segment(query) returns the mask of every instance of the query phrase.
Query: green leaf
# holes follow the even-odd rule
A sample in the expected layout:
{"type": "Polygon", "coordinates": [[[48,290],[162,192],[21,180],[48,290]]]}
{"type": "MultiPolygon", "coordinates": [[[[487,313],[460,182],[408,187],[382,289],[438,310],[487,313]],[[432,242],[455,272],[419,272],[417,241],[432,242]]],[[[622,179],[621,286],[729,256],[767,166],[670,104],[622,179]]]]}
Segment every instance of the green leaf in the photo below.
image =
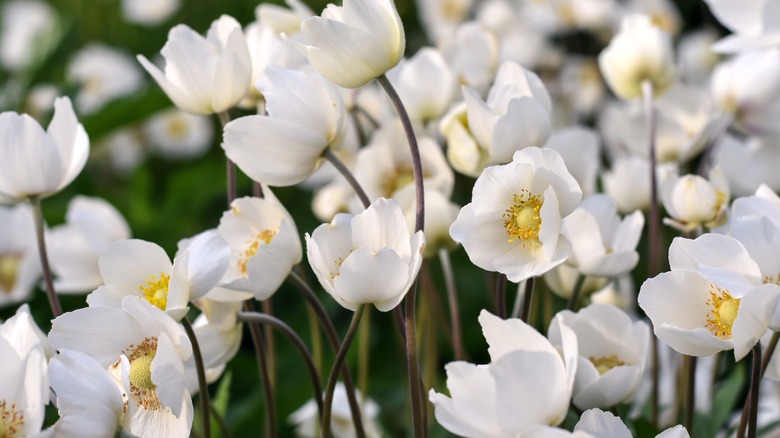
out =
{"type": "MultiPolygon", "coordinates": [[[[228,408],[230,397],[230,388],[232,381],[232,371],[226,371],[222,377],[215,395],[212,401],[212,405],[213,409],[221,418],[224,421],[228,408]]],[[[211,431],[212,429],[212,437],[217,438],[228,438],[223,435],[217,419],[216,420],[212,414],[211,431]]]]}
{"type": "Polygon", "coordinates": [[[705,422],[711,434],[699,436],[714,436],[714,433],[724,426],[737,405],[744,386],[746,382],[746,376],[745,367],[737,365],[727,377],[727,378],[720,383],[714,393],[711,415],[709,421],[705,422]]]}

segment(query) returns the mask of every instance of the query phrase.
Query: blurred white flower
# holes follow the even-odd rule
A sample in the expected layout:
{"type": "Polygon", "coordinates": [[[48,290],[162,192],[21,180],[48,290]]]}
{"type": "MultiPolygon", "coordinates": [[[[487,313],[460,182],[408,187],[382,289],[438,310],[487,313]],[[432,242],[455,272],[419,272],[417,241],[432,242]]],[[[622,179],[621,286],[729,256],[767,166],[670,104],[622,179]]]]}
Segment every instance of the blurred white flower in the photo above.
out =
{"type": "MultiPolygon", "coordinates": [[[[614,161],[611,169],[603,172],[601,178],[605,191],[615,203],[621,213],[629,213],[635,210],[646,210],[650,205],[651,197],[649,169],[649,164],[646,159],[635,156],[620,157],[614,161]]],[[[666,179],[676,175],[676,166],[658,166],[656,170],[659,185],[663,185],[666,179]]]]}
{"type": "Polygon", "coordinates": [[[56,15],[55,11],[47,2],[35,0],[15,0],[6,2],[2,6],[0,29],[2,29],[0,36],[0,64],[5,69],[15,71],[21,70],[28,66],[34,60],[34,56],[42,52],[41,47],[51,37],[52,31],[55,27],[56,15]]]}
{"type": "Polygon", "coordinates": [[[577,181],[582,189],[583,194],[587,195],[596,192],[596,177],[599,172],[600,162],[600,140],[598,134],[590,128],[576,125],[554,131],[544,146],[546,148],[556,150],[561,156],[568,170],[577,181]]]}
{"type": "Polygon", "coordinates": [[[406,42],[403,25],[392,0],[343,0],[343,6],[328,5],[320,16],[308,18],[301,23],[300,33],[290,40],[309,60],[312,66],[321,74],[333,83],[346,88],[357,88],[384,74],[396,65],[402,59],[406,42]]]}
{"type": "Polygon", "coordinates": [[[421,22],[430,42],[435,44],[443,39],[452,35],[455,31],[456,27],[464,21],[468,17],[475,0],[421,0],[415,2],[421,22]]]}
{"type": "Polygon", "coordinates": [[[213,140],[213,127],[212,120],[206,117],[192,114],[176,109],[171,109],[155,115],[145,122],[143,129],[149,143],[150,150],[168,158],[177,159],[183,159],[199,157],[206,153],[213,140]]]}
{"type": "Polygon", "coordinates": [[[511,282],[518,282],[544,273],[564,262],[571,249],[569,241],[561,235],[561,220],[575,210],[581,199],[582,192],[577,182],[568,171],[560,155],[555,150],[530,147],[517,152],[510,164],[488,167],[478,178],[473,189],[472,202],[461,209],[460,213],[450,229],[452,238],[463,245],[472,263],[483,269],[503,273],[511,282]]]}
{"type": "Polygon", "coordinates": [[[753,194],[762,183],[775,191],[780,191],[780,173],[776,172],[780,165],[780,139],[771,137],[750,137],[742,139],[727,133],[720,142],[715,151],[714,164],[720,168],[727,179],[733,196],[745,196],[753,194]]]}
{"type": "Polygon", "coordinates": [[[89,140],[86,132],[77,119],[70,101],[67,97],[61,97],[54,101],[54,114],[46,132],[39,123],[26,114],[20,115],[14,112],[0,112],[0,203],[20,202],[31,196],[44,197],[56,193],[72,182],[84,167],[89,154],[89,140]]]}
{"type": "Polygon", "coordinates": [[[719,226],[725,222],[730,194],[728,182],[719,168],[713,168],[709,173],[709,178],[705,179],[697,175],[685,175],[681,177],[670,177],[661,184],[660,189],[665,209],[671,218],[664,218],[664,223],[685,232],[689,232],[697,228],[704,226],[711,228],[719,226]]]}
{"type": "Polygon", "coordinates": [[[109,135],[94,148],[97,151],[105,151],[105,156],[101,156],[115,172],[121,175],[129,175],[142,164],[146,158],[147,153],[141,137],[136,129],[132,128],[126,128],[117,130],[109,135]]]}
{"type": "MultiPolygon", "coordinates": [[[[196,305],[202,312],[192,324],[203,357],[206,379],[209,384],[215,381],[222,375],[228,362],[233,359],[240,347],[242,336],[243,324],[237,320],[237,315],[243,303],[239,301],[231,302],[218,302],[204,297],[196,301],[196,305]]],[[[190,393],[195,395],[200,389],[194,361],[185,364],[188,379],[187,386],[190,393]]]]}
{"type": "MultiPolygon", "coordinates": [[[[567,299],[571,297],[578,278],[581,274],[577,269],[565,263],[557,266],[544,274],[543,277],[545,283],[554,294],[562,298],[567,299]]],[[[606,277],[587,276],[580,287],[580,296],[584,297],[588,296],[608,286],[611,281],[606,277]]]]}
{"type": "MultiPolygon", "coordinates": [[[[335,438],[356,438],[355,430],[345,388],[342,382],[337,382],[333,396],[331,432],[335,438]]],[[[288,417],[287,421],[295,426],[296,436],[311,438],[321,437],[320,429],[321,425],[315,400],[310,400],[294,412],[288,417]]],[[[379,414],[379,406],[370,398],[363,400],[362,394],[356,389],[356,397],[360,406],[364,430],[367,438],[378,438],[382,436],[381,430],[377,422],[379,414]]]]}
{"type": "Polygon", "coordinates": [[[258,22],[265,26],[270,27],[277,35],[284,34],[291,35],[299,32],[302,21],[315,15],[309,7],[301,0],[285,0],[286,7],[271,3],[259,3],[255,9],[255,16],[258,22]]]}
{"type": "Polygon", "coordinates": [[[151,27],[158,26],[170,18],[180,7],[181,0],[121,0],[121,6],[122,14],[125,20],[129,22],[151,27]]]}
{"type": "Polygon", "coordinates": [[[365,210],[357,215],[337,214],[330,224],[322,224],[310,235],[306,234],[308,260],[321,285],[343,307],[354,311],[360,304],[374,304],[379,311],[386,312],[393,309],[402,301],[417,275],[422,262],[425,240],[422,230],[411,234],[400,206],[394,201],[379,197],[365,210]]]}
{"type": "MultiPolygon", "coordinates": [[[[442,249],[454,249],[457,245],[449,234],[449,229],[457,217],[461,207],[450,201],[448,196],[437,190],[425,190],[425,222],[424,226],[426,241],[424,256],[431,257],[437,254],[442,249]]],[[[416,196],[410,196],[401,203],[410,232],[414,231],[416,210],[416,196]]]]}
{"type": "Polygon", "coordinates": [[[14,206],[6,206],[0,205],[0,307],[28,300],[42,273],[38,252],[32,212],[29,204],[21,204],[14,206]]]}
{"type": "Polygon", "coordinates": [[[426,47],[421,49],[407,60],[402,60],[397,67],[390,71],[388,75],[406,108],[411,120],[426,123],[438,120],[450,106],[457,90],[457,79],[454,73],[447,64],[441,52],[433,48],[426,47]]]}
{"type": "Polygon", "coordinates": [[[26,112],[36,119],[40,119],[49,113],[49,112],[54,105],[55,99],[62,94],[61,90],[55,85],[44,83],[39,83],[32,87],[27,94],[25,102],[25,106],[26,112]]]}
{"type": "Polygon", "coordinates": [[[115,241],[129,239],[132,233],[125,219],[117,209],[103,199],[80,196],[75,196],[68,205],[65,224],[52,228],[47,237],[49,259],[52,271],[56,276],[54,284],[58,293],[75,293],[90,292],[102,284],[103,280],[98,267],[98,259],[115,241]]]}
{"type": "Polygon", "coordinates": [[[776,46],[780,43],[780,23],[778,19],[776,4],[773,0],[754,0],[740,3],[736,3],[725,0],[705,0],[713,14],[722,25],[731,30],[732,34],[725,37],[712,46],[714,51],[724,53],[748,52],[753,50],[776,46]]]}
{"type": "Polygon", "coordinates": [[[678,46],[678,62],[681,78],[691,84],[701,84],[706,83],[715,66],[720,59],[719,55],[712,52],[711,48],[713,44],[718,38],[718,34],[711,28],[704,28],[683,34],[678,46]]]}
{"type": "Polygon", "coordinates": [[[759,216],[764,217],[769,220],[776,226],[780,228],[780,198],[772,189],[767,186],[762,184],[756,190],[754,196],[747,196],[735,199],[732,205],[732,213],[734,218],[738,218],[746,216],[759,216]]]}
{"type": "Polygon", "coordinates": [[[95,112],[114,99],[137,92],[144,83],[142,74],[138,66],[130,55],[119,49],[100,43],[91,43],[80,50],[71,58],[67,68],[67,74],[70,80],[79,86],[79,90],[75,97],[75,104],[80,113],[87,114],[95,112]]]}
{"type": "Polygon", "coordinates": [[[494,33],[486,30],[476,22],[467,22],[458,26],[453,36],[445,38],[439,42],[438,46],[458,80],[460,84],[475,90],[481,95],[485,94],[493,81],[499,62],[499,42],[494,33]]]}
{"type": "Polygon", "coordinates": [[[655,26],[663,30],[670,35],[677,36],[682,27],[682,18],[677,5],[673,0],[630,0],[625,5],[624,14],[642,14],[647,16],[655,26]]]}
{"type": "Polygon", "coordinates": [[[620,31],[612,39],[609,44],[599,55],[599,64],[603,77],[614,93],[623,99],[634,99],[642,96],[641,86],[644,81],[648,81],[652,84],[654,94],[659,96],[671,86],[676,77],[673,52],[670,35],[653,23],[647,15],[633,14],[623,18],[620,31]]]}
{"type": "Polygon", "coordinates": [[[567,57],[562,65],[558,85],[563,96],[574,116],[579,120],[588,117],[596,111],[603,103],[607,94],[597,62],[593,58],[577,57],[567,57]]]}
{"type": "Polygon", "coordinates": [[[239,23],[232,17],[224,15],[212,23],[205,38],[181,23],[170,30],[167,41],[161,52],[165,60],[164,72],[140,54],[138,60],[168,96],[180,109],[196,114],[206,114],[218,113],[228,110],[242,100],[249,91],[252,78],[252,66],[246,40],[239,23]]]}

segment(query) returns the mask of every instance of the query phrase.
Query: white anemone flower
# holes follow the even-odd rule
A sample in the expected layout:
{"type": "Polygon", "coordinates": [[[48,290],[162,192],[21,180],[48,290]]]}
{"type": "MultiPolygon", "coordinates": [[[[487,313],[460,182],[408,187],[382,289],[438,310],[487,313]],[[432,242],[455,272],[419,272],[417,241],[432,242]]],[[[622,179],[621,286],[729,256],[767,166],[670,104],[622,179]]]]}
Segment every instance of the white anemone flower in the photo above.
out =
{"type": "Polygon", "coordinates": [[[0,11],[0,28],[2,32],[0,36],[0,65],[5,69],[13,71],[20,71],[29,66],[40,57],[51,44],[57,31],[57,12],[48,2],[36,0],[16,0],[4,2],[0,11]]]}
{"type": "Polygon", "coordinates": [[[726,133],[715,152],[714,162],[722,171],[728,180],[733,197],[751,195],[763,184],[775,191],[780,191],[780,174],[776,170],[780,165],[780,138],[768,137],[756,137],[740,138],[726,133]]]}
{"type": "Polygon", "coordinates": [[[708,232],[695,240],[676,238],[670,247],[669,256],[671,270],[646,281],[642,286],[638,298],[638,303],[652,321],[656,336],[678,352],[693,356],[705,356],[733,348],[736,361],[742,359],[758,341],[768,328],[778,329],[777,324],[772,322],[780,296],[780,286],[763,278],[760,267],[750,256],[744,245],[732,237],[708,232]]]}
{"type": "Polygon", "coordinates": [[[191,427],[193,412],[192,401],[186,386],[185,363],[192,360],[192,346],[184,330],[177,322],[155,306],[134,297],[124,297],[120,307],[87,307],[63,314],[55,319],[48,339],[56,350],[69,349],[81,352],[91,357],[114,376],[123,393],[127,395],[127,407],[121,424],[127,432],[139,436],[188,436],[191,427]]]}
{"type": "Polygon", "coordinates": [[[45,342],[39,336],[40,331],[31,317],[28,306],[25,304],[18,309],[15,315],[0,325],[0,367],[3,371],[0,375],[0,431],[4,436],[17,437],[34,436],[41,431],[44,418],[44,411],[49,396],[46,347],[45,342]]]}
{"type": "Polygon", "coordinates": [[[138,55],[137,59],[179,109],[196,114],[206,114],[218,113],[228,110],[242,100],[249,91],[252,78],[252,66],[246,40],[239,23],[232,17],[224,15],[212,23],[205,38],[187,26],[182,24],[173,27],[168,34],[168,40],[161,52],[165,60],[164,72],[142,55],[138,55]]]}
{"type": "Polygon", "coordinates": [[[600,137],[594,130],[582,126],[577,125],[557,130],[551,135],[544,148],[553,149],[560,153],[567,168],[579,184],[584,195],[588,195],[596,191],[596,178],[599,172],[600,150],[600,137]]]}
{"type": "Polygon", "coordinates": [[[771,0],[756,0],[740,3],[736,3],[725,0],[705,0],[713,14],[722,25],[733,32],[719,41],[712,47],[713,51],[723,53],[732,53],[743,52],[770,47],[776,47],[780,42],[779,21],[775,2],[771,0]]]}
{"type": "Polygon", "coordinates": [[[194,238],[186,249],[179,251],[172,264],[164,249],[153,243],[136,239],[115,242],[99,259],[99,269],[105,284],[87,296],[87,303],[92,307],[99,306],[118,307],[128,295],[148,302],[177,320],[186,316],[189,302],[204,296],[216,286],[226,271],[229,257],[229,247],[225,242],[213,229],[200,234],[194,238]]]}
{"type": "Polygon", "coordinates": [[[100,255],[108,249],[113,242],[130,238],[131,234],[128,224],[119,211],[104,199],[81,196],[77,196],[69,202],[65,224],[52,228],[47,237],[50,265],[56,277],[54,284],[58,293],[79,293],[92,291],[104,282],[99,270],[98,263],[100,255]]]}
{"type": "Polygon", "coordinates": [[[84,167],[89,153],[89,140],[83,126],[78,122],[69,98],[61,97],[55,100],[53,117],[46,131],[32,118],[25,114],[20,115],[14,112],[4,112],[0,114],[0,169],[0,202],[5,203],[19,202],[31,196],[45,197],[56,193],[72,182],[84,167]]]}
{"type": "Polygon", "coordinates": [[[42,273],[38,252],[32,212],[30,206],[25,203],[9,207],[0,205],[0,259],[0,306],[26,301],[31,294],[42,273]]]}
{"type": "Polygon", "coordinates": [[[709,173],[709,178],[705,179],[697,175],[687,175],[669,178],[661,184],[661,193],[664,206],[671,218],[664,218],[664,223],[685,232],[689,232],[702,226],[710,228],[722,225],[727,219],[726,212],[730,195],[729,185],[727,180],[719,168],[713,168],[709,173]]]}
{"type": "Polygon", "coordinates": [[[172,159],[185,159],[196,158],[204,155],[212,144],[214,131],[212,121],[207,117],[188,113],[175,108],[173,108],[154,115],[144,123],[143,129],[148,141],[150,150],[162,156],[172,159]]]}
{"type": "MultiPolygon", "coordinates": [[[[331,432],[335,438],[355,438],[355,429],[345,387],[342,382],[337,382],[333,396],[331,432]]],[[[288,418],[288,422],[295,425],[296,437],[316,438],[321,436],[320,430],[321,426],[316,401],[310,400],[291,414],[288,418]]],[[[356,389],[356,397],[361,411],[363,426],[367,438],[378,438],[382,436],[381,429],[377,421],[380,411],[378,404],[370,398],[364,399],[360,392],[356,389]]]]}
{"type": "Polygon", "coordinates": [[[425,123],[438,120],[445,112],[453,101],[457,87],[457,78],[446,62],[441,52],[433,48],[427,47],[420,50],[407,60],[403,60],[389,75],[411,119],[425,123]]]}
{"type": "MultiPolygon", "coordinates": [[[[227,364],[237,353],[241,345],[243,325],[237,318],[238,313],[241,309],[243,302],[239,301],[229,302],[220,302],[206,298],[201,298],[194,303],[202,312],[192,324],[203,358],[207,384],[217,380],[225,370],[227,364]]],[[[184,364],[187,368],[188,388],[191,394],[195,394],[200,390],[197,378],[197,371],[194,361],[184,364]]]]}
{"type": "Polygon", "coordinates": [[[569,241],[561,235],[562,219],[575,210],[581,200],[582,192],[574,177],[569,173],[559,153],[553,150],[530,147],[517,152],[511,163],[486,168],[474,185],[471,203],[462,208],[460,213],[450,229],[452,238],[463,245],[472,263],[483,269],[503,273],[511,282],[518,282],[544,273],[564,262],[571,249],[569,241]]]}
{"type": "Polygon", "coordinates": [[[336,88],[315,72],[291,70],[278,67],[268,67],[258,80],[258,88],[265,97],[268,116],[247,116],[233,120],[225,126],[223,148],[226,154],[243,172],[256,181],[273,186],[290,186],[301,182],[313,174],[323,160],[322,154],[328,146],[338,150],[344,141],[346,129],[345,108],[336,88]]]}
{"type": "Polygon", "coordinates": [[[639,259],[636,249],[644,224],[644,217],[641,211],[636,211],[621,220],[617,212],[617,207],[607,195],[595,194],[584,199],[580,206],[563,221],[562,233],[572,244],[572,252],[566,263],[577,268],[583,275],[613,277],[630,272],[636,265],[639,259]]]}
{"type": "Polygon", "coordinates": [[[444,38],[438,44],[445,58],[461,84],[475,90],[481,95],[485,94],[493,81],[498,67],[500,58],[499,47],[499,41],[495,33],[484,28],[478,23],[469,21],[458,25],[453,35],[444,38]]]}
{"type": "Polygon", "coordinates": [[[422,256],[425,245],[425,238],[422,231],[411,234],[400,206],[393,200],[378,198],[365,210],[357,215],[337,214],[330,224],[322,224],[310,235],[306,234],[307,258],[322,287],[342,306],[354,312],[360,304],[374,304],[379,311],[386,312],[393,309],[402,301],[417,275],[422,262],[422,256]]]}
{"type": "Polygon", "coordinates": [[[306,56],[313,67],[326,78],[335,84],[345,88],[358,88],[389,71],[402,59],[406,43],[403,25],[392,0],[343,0],[343,6],[328,5],[320,16],[311,17],[301,22],[300,33],[291,41],[306,56]]]}
{"type": "Polygon", "coordinates": [[[230,209],[224,212],[220,221],[218,232],[230,247],[230,260],[222,281],[223,285],[209,294],[209,298],[217,300],[243,300],[253,297],[259,300],[265,300],[273,295],[290,273],[294,265],[302,260],[302,249],[296,225],[290,214],[267,187],[264,187],[265,198],[244,197],[233,200],[230,209]]]}
{"type": "Polygon", "coordinates": [[[181,0],[121,0],[121,6],[122,16],[128,22],[150,27],[158,26],[170,18],[180,8],[181,0]]]}
{"type": "MultiPolygon", "coordinates": [[[[615,306],[603,304],[592,304],[576,313],[566,310],[560,312],[561,323],[572,329],[577,336],[579,358],[572,402],[581,410],[597,407],[606,408],[631,401],[641,383],[649,350],[650,330],[648,324],[642,321],[632,322],[630,316],[615,306]]],[[[561,344],[559,325],[551,325],[548,337],[555,346],[561,344]]]]}
{"type": "MultiPolygon", "coordinates": [[[[497,438],[522,436],[536,428],[559,425],[564,419],[568,410],[577,369],[578,354],[576,337],[570,328],[564,325],[560,327],[562,348],[560,352],[543,336],[519,319],[503,320],[484,310],[480,313],[479,321],[488,344],[491,361],[488,365],[476,365],[462,361],[449,363],[445,367],[450,397],[430,389],[429,399],[434,406],[436,421],[451,433],[468,437],[488,437],[497,438]]],[[[555,319],[552,324],[559,324],[561,320],[555,319]]]]}
{"type": "Polygon", "coordinates": [[[144,82],[143,74],[135,60],[127,53],[120,49],[100,43],[93,43],[86,46],[76,53],[69,62],[67,69],[67,74],[70,80],[78,84],[79,89],[75,99],[76,106],[81,114],[89,114],[94,113],[112,100],[135,93],[143,86],[144,82]]]}

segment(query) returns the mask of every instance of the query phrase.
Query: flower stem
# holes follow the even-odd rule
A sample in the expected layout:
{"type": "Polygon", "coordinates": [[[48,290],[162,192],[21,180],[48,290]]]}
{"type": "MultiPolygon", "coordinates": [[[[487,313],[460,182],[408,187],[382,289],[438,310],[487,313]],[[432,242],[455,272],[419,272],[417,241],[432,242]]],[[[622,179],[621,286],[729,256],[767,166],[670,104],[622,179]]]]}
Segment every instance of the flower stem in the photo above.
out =
{"type": "MultiPolygon", "coordinates": [[[[254,324],[250,324],[249,329],[255,352],[260,379],[262,383],[267,414],[267,433],[269,437],[276,437],[276,413],[274,396],[270,381],[266,355],[261,334],[258,326],[254,324]]],[[[245,301],[243,307],[246,312],[255,312],[254,305],[251,299],[245,301]]]]}
{"type": "MultiPolygon", "coordinates": [[[[648,278],[654,277],[659,271],[658,267],[661,240],[660,229],[660,217],[658,201],[658,193],[656,167],[656,123],[654,111],[653,92],[652,82],[645,80],[641,85],[645,110],[646,123],[648,136],[648,148],[651,196],[648,223],[648,278]]],[[[659,398],[658,339],[653,336],[652,360],[654,365],[653,370],[651,408],[652,424],[658,426],[659,414],[659,398]]]]}
{"type": "Polygon", "coordinates": [[[531,277],[526,280],[525,289],[523,295],[523,301],[521,313],[520,318],[522,321],[527,323],[529,319],[530,312],[532,301],[532,297],[535,277],[531,277]]]}
{"type": "MultiPolygon", "coordinates": [[[[275,390],[276,386],[276,347],[272,327],[266,324],[264,332],[264,344],[267,350],[269,380],[272,390],[275,390]]],[[[273,315],[273,311],[270,297],[260,303],[264,314],[272,316],[273,315]]]]}
{"type": "Polygon", "coordinates": [[[695,413],[695,392],[696,390],[695,379],[697,360],[695,356],[684,356],[687,374],[686,378],[687,382],[687,391],[685,401],[685,421],[684,425],[690,435],[693,436],[694,421],[695,413]]]}
{"type": "Polygon", "coordinates": [[[370,345],[371,323],[371,309],[368,307],[360,324],[358,336],[358,388],[362,394],[367,394],[368,384],[369,379],[368,379],[370,364],[370,345]]]}
{"type": "Polygon", "coordinates": [[[567,309],[571,311],[576,312],[578,303],[582,288],[586,279],[586,275],[579,273],[577,278],[569,300],[567,304],[567,309]]]}
{"type": "MultiPolygon", "coordinates": [[[[303,295],[316,315],[325,331],[326,337],[335,354],[340,348],[341,343],[333,325],[320,301],[317,298],[314,292],[305,280],[293,271],[288,278],[298,289],[303,295]]],[[[343,382],[344,383],[355,429],[358,438],[365,438],[365,433],[362,422],[362,416],[360,410],[360,406],[357,400],[354,384],[347,364],[345,363],[341,370],[343,382]]]]}
{"type": "MultiPolygon", "coordinates": [[[[228,207],[237,196],[237,185],[236,166],[230,159],[226,157],[227,177],[227,187],[228,207]]],[[[225,125],[230,122],[230,117],[227,111],[224,111],[217,114],[219,120],[224,132],[225,125]]]]}
{"type": "Polygon", "coordinates": [[[276,328],[290,340],[299,352],[308,370],[313,388],[315,402],[317,403],[318,411],[321,420],[323,412],[323,406],[321,397],[322,391],[322,387],[319,375],[316,367],[305,343],[291,327],[276,317],[264,313],[250,312],[241,312],[237,315],[239,320],[253,324],[263,324],[269,327],[276,328]]]}
{"type": "Polygon", "coordinates": [[[762,375],[762,362],[761,358],[762,354],[760,342],[753,347],[753,355],[751,379],[751,386],[749,396],[750,413],[748,423],[748,438],[755,438],[757,434],[757,419],[760,383],[762,375]]]}
{"type": "Polygon", "coordinates": [[[51,309],[55,318],[62,315],[63,311],[58,297],[56,294],[53,283],[53,279],[48,259],[45,237],[44,226],[44,222],[40,198],[37,196],[30,196],[29,200],[31,204],[34,221],[40,260],[43,272],[48,300],[51,309]]]}
{"type": "MultiPolygon", "coordinates": [[[[779,340],[780,340],[780,332],[774,332],[763,354],[761,369],[761,376],[762,378],[773,355],[779,340]]],[[[750,400],[752,397],[752,386],[748,395],[748,400],[743,407],[743,410],[737,432],[737,437],[744,438],[750,407],[750,400]]]]}
{"type": "Polygon", "coordinates": [[[181,322],[192,345],[193,355],[196,368],[197,376],[199,387],[199,397],[201,413],[202,434],[204,438],[211,438],[211,430],[210,419],[211,415],[208,389],[208,385],[206,380],[204,363],[198,341],[193,328],[188,318],[184,317],[181,322]]]}
{"type": "Polygon", "coordinates": [[[334,363],[329,376],[325,394],[322,421],[322,428],[321,430],[323,438],[329,438],[331,434],[330,424],[331,422],[331,411],[334,391],[339,371],[345,359],[350,346],[359,326],[360,321],[366,305],[364,304],[358,306],[354,313],[353,317],[347,332],[334,360],[334,363]]]}
{"type": "Polygon", "coordinates": [[[455,280],[449,253],[445,248],[439,249],[439,258],[444,277],[448,300],[450,313],[455,360],[462,360],[464,356],[463,349],[463,344],[456,286],[455,280]]]}
{"type": "Polygon", "coordinates": [[[507,316],[506,307],[506,275],[499,273],[496,282],[495,292],[496,306],[496,315],[504,320],[507,316]]]}
{"type": "Polygon", "coordinates": [[[340,174],[344,177],[360,200],[364,207],[367,208],[370,206],[371,202],[360,184],[355,178],[354,176],[344,163],[334,154],[330,148],[326,148],[321,155],[334,166],[340,174]]]}

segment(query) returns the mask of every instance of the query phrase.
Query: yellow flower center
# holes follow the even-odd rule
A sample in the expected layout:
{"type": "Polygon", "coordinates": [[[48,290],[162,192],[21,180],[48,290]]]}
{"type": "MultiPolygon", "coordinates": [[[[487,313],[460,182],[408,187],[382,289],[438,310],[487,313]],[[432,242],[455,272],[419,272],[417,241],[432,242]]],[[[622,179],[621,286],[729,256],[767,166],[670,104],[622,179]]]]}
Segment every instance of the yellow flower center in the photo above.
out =
{"type": "Polygon", "coordinates": [[[732,326],[737,317],[741,299],[732,297],[729,292],[712,285],[710,287],[710,297],[707,301],[711,308],[711,312],[707,315],[707,321],[705,325],[714,335],[722,339],[731,339],[732,335],[732,326]]]}
{"type": "Polygon", "coordinates": [[[411,168],[406,166],[397,167],[394,172],[386,176],[383,181],[381,186],[384,197],[390,198],[395,192],[408,185],[413,184],[414,180],[413,172],[411,168]]]}
{"type": "Polygon", "coordinates": [[[519,195],[515,194],[513,197],[513,205],[507,209],[503,215],[505,228],[509,237],[508,242],[512,242],[518,239],[525,241],[538,241],[542,220],[540,216],[540,212],[543,202],[538,195],[532,195],[527,190],[523,189],[519,195]]]}
{"type": "Polygon", "coordinates": [[[181,117],[173,117],[167,122],[166,127],[167,134],[174,139],[180,139],[186,136],[188,126],[187,122],[181,117]]]}
{"type": "Polygon", "coordinates": [[[130,370],[129,379],[131,384],[129,396],[140,406],[146,409],[156,410],[163,407],[156,396],[156,387],[151,379],[151,364],[156,354],[157,347],[158,343],[157,338],[145,338],[139,345],[132,344],[123,351],[130,363],[130,370]]]}
{"type": "Polygon", "coordinates": [[[15,285],[22,258],[20,254],[0,254],[0,290],[9,293],[12,291],[15,285]]]}
{"type": "Polygon", "coordinates": [[[169,286],[170,276],[164,273],[161,273],[159,279],[153,275],[147,280],[145,281],[145,285],[139,286],[139,288],[143,293],[145,298],[148,302],[162,310],[165,310],[167,306],[167,298],[169,286]]]}
{"type": "Polygon", "coordinates": [[[622,366],[626,363],[619,359],[616,355],[612,354],[613,355],[602,357],[589,357],[590,362],[595,366],[600,375],[604,374],[611,369],[617,366],[622,366]]]}
{"type": "Polygon", "coordinates": [[[0,400],[0,438],[13,438],[22,437],[24,434],[23,424],[24,426],[24,412],[17,409],[16,403],[14,402],[9,405],[5,400],[0,400]]]}
{"type": "Polygon", "coordinates": [[[254,238],[247,241],[247,246],[243,253],[239,256],[238,265],[239,273],[245,277],[247,274],[247,264],[250,259],[256,255],[260,247],[261,243],[268,246],[277,233],[277,231],[268,229],[260,232],[254,238]]]}
{"type": "Polygon", "coordinates": [[[776,275],[778,276],[773,275],[769,275],[764,277],[763,279],[763,283],[766,284],[776,284],[780,285],[780,274],[776,275]]]}

